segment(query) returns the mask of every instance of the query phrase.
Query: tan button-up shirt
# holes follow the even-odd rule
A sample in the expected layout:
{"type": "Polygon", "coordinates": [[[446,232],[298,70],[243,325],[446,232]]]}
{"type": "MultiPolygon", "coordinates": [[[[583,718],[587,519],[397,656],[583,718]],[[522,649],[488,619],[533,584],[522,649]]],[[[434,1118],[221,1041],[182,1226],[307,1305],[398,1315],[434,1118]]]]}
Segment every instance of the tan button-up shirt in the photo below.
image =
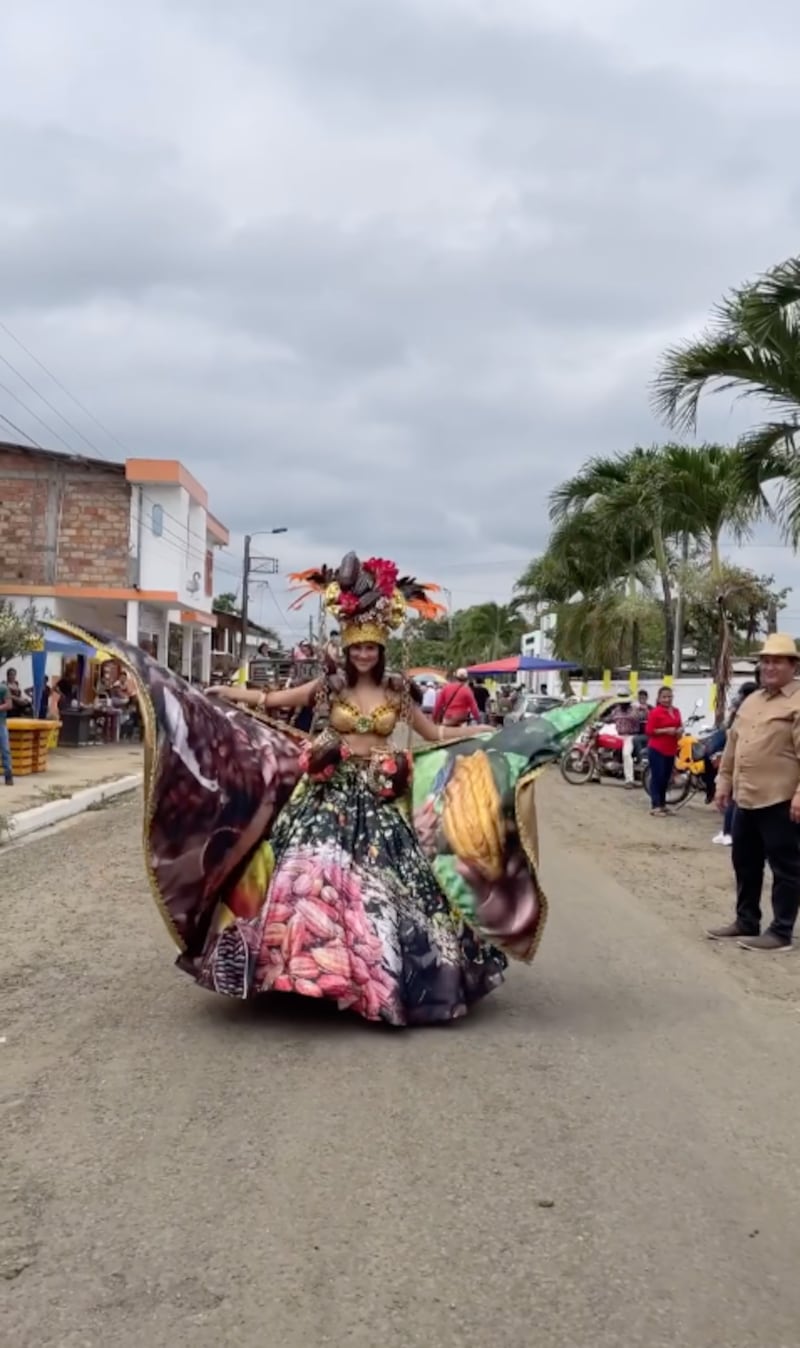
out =
{"type": "Polygon", "coordinates": [[[791,800],[800,785],[800,682],[794,681],[776,692],[760,690],[751,694],[742,705],[729,732],[719,771],[718,789],[732,795],[738,806],[747,809],[756,809],[791,800]]]}

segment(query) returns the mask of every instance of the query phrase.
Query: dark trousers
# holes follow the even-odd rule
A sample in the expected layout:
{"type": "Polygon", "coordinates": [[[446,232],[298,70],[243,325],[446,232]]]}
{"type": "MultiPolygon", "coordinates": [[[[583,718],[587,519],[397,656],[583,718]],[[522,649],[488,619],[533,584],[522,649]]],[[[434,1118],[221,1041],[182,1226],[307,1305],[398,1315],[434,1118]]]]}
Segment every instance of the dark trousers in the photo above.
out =
{"type": "Polygon", "coordinates": [[[650,747],[649,752],[650,780],[650,790],[651,802],[653,809],[664,809],[666,802],[666,793],[670,783],[674,767],[674,756],[666,755],[650,747]]]}
{"type": "Polygon", "coordinates": [[[742,932],[749,935],[759,934],[761,926],[761,896],[765,863],[769,864],[773,877],[772,899],[773,917],[770,930],[784,941],[791,940],[800,904],[800,827],[792,822],[790,816],[790,801],[759,809],[747,809],[737,806],[733,821],[732,859],[737,881],[737,922],[742,932]]]}

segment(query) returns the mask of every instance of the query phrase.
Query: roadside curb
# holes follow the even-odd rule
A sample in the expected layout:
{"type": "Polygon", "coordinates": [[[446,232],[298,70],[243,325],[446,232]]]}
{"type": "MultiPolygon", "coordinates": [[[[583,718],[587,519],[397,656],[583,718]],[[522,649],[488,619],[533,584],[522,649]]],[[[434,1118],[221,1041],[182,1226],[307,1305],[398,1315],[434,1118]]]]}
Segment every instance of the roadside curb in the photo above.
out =
{"type": "Polygon", "coordinates": [[[12,843],[24,837],[57,824],[86,811],[91,807],[135,790],[143,783],[143,774],[139,773],[120,778],[77,791],[73,795],[21,811],[16,815],[10,817],[7,842],[12,843]]]}

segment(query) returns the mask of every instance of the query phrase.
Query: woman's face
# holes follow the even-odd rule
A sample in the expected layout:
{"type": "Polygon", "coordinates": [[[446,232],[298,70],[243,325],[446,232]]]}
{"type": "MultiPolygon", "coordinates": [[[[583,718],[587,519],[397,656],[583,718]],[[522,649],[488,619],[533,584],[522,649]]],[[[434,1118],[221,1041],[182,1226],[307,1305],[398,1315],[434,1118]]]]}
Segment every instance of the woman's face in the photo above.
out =
{"type": "Polygon", "coordinates": [[[352,664],[360,675],[368,674],[374,669],[378,662],[381,648],[375,643],[356,643],[349,648],[352,664]]]}
{"type": "Polygon", "coordinates": [[[672,707],[673,697],[673,692],[669,689],[662,689],[659,694],[658,701],[660,706],[668,707],[672,707]]]}

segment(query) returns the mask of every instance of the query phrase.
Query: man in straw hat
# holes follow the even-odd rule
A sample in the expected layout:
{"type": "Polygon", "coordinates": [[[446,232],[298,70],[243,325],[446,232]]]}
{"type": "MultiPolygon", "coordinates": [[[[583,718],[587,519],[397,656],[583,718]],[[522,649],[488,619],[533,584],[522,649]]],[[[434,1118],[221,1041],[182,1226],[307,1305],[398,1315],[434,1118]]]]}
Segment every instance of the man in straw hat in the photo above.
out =
{"type": "Polygon", "coordinates": [[[715,802],[722,811],[735,801],[732,854],[737,886],[736,919],[729,925],[708,931],[709,938],[718,940],[735,939],[742,949],[771,952],[790,951],[800,902],[800,682],[796,681],[800,654],[792,637],[781,634],[768,636],[760,654],[760,689],[744,701],[731,728],[718,775],[715,802]],[[773,877],[771,926],[761,935],[761,896],[765,863],[769,864],[773,877]]]}

